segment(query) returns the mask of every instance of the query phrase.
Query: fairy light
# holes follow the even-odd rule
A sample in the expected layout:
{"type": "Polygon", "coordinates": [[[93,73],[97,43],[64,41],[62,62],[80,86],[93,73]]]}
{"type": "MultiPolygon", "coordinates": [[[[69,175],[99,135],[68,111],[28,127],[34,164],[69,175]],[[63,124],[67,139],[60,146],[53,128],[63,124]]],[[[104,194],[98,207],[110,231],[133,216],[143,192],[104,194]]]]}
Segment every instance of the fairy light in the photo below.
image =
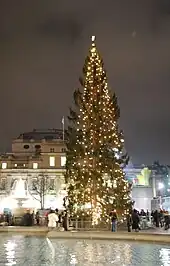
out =
{"type": "Polygon", "coordinates": [[[108,88],[106,73],[103,66],[103,61],[97,49],[95,41],[95,36],[91,37],[92,43],[83,68],[83,74],[84,76],[81,82],[83,89],[82,93],[78,90],[74,94],[76,105],[79,109],[77,113],[71,110],[70,115],[71,126],[68,131],[67,155],[66,172],[66,180],[68,184],[68,195],[72,208],[73,215],[87,217],[88,216],[92,218],[92,224],[98,224],[103,217],[105,220],[111,210],[115,209],[123,215],[126,215],[130,206],[130,195],[131,189],[125,179],[123,171],[121,167],[122,161],[120,154],[123,148],[124,143],[123,134],[118,128],[119,110],[116,96],[111,94],[108,88]]]}
{"type": "Polygon", "coordinates": [[[94,42],[96,37],[94,36],[91,37],[92,42],[94,42]]]}

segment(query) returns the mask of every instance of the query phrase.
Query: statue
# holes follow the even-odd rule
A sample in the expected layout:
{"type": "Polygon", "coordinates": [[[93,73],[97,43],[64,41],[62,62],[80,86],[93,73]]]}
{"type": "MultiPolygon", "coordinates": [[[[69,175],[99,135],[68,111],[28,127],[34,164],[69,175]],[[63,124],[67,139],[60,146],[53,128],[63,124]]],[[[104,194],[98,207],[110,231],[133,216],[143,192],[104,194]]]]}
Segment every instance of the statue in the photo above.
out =
{"type": "Polygon", "coordinates": [[[149,181],[151,173],[151,169],[150,171],[147,167],[144,167],[139,175],[137,175],[138,183],[138,185],[143,186],[149,186],[149,181]]]}

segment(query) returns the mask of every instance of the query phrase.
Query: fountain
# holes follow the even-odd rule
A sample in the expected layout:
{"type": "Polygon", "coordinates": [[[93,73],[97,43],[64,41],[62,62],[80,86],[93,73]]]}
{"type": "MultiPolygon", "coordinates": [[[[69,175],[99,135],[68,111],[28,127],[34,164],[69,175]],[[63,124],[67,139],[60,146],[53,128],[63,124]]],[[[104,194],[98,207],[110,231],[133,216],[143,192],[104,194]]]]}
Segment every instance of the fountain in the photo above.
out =
{"type": "MultiPolygon", "coordinates": [[[[35,193],[35,190],[33,196],[29,190],[29,186],[26,178],[22,178],[20,177],[15,179],[13,183],[9,194],[7,195],[2,195],[4,196],[0,198],[0,212],[9,211],[10,211],[14,214],[19,215],[19,213],[24,213],[28,208],[31,212],[33,210],[40,209],[40,198],[39,200],[40,195],[35,193]]],[[[58,184],[59,191],[58,191],[57,195],[53,195],[47,194],[45,196],[45,208],[56,208],[56,206],[60,209],[64,208],[63,207],[63,199],[66,195],[65,185],[58,184]]]]}
{"type": "Polygon", "coordinates": [[[16,179],[13,184],[10,195],[11,200],[13,200],[16,204],[16,205],[13,209],[13,213],[15,216],[19,216],[24,214],[26,208],[33,209],[34,209],[33,206],[33,202],[31,202],[32,198],[28,190],[28,185],[27,181],[21,178],[17,179],[16,179]],[[32,206],[30,206],[31,204],[32,206]]]}
{"type": "Polygon", "coordinates": [[[1,204],[1,211],[5,210],[12,211],[13,214],[17,216],[23,215],[24,214],[26,209],[30,209],[31,211],[34,209],[38,209],[39,207],[39,202],[34,199],[30,193],[29,193],[27,180],[20,178],[18,179],[16,179],[13,184],[9,195],[2,199],[1,204]]]}
{"type": "Polygon", "coordinates": [[[26,180],[24,180],[20,178],[19,180],[15,180],[13,185],[12,187],[11,194],[10,196],[17,201],[17,204],[19,208],[23,207],[23,203],[29,199],[30,197],[29,198],[28,186],[26,180]]]}

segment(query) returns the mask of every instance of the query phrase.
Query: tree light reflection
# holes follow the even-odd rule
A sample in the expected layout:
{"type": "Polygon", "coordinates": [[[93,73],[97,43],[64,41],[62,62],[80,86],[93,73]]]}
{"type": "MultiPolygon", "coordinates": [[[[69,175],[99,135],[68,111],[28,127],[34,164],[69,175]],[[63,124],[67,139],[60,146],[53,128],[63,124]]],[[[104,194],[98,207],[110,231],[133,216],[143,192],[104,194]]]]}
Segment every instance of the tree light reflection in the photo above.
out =
{"type": "Polygon", "coordinates": [[[7,266],[11,266],[16,265],[15,253],[15,249],[17,245],[16,246],[15,240],[8,240],[10,241],[6,241],[8,242],[4,244],[6,253],[6,259],[7,261],[5,265],[7,266]]]}

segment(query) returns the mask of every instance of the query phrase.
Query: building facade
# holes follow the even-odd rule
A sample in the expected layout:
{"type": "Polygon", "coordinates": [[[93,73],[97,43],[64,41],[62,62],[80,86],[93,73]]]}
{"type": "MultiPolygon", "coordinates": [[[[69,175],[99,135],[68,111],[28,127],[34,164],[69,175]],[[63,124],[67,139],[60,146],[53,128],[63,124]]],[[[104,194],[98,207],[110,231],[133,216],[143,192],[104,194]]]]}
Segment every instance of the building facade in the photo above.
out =
{"type": "Polygon", "coordinates": [[[65,155],[65,147],[62,130],[54,129],[50,129],[46,130],[35,130],[21,134],[17,138],[12,141],[12,153],[1,154],[0,159],[0,209],[11,208],[11,199],[12,195],[15,195],[16,199],[23,199],[23,207],[32,208],[40,208],[40,204],[42,193],[43,192],[44,207],[47,208],[51,207],[59,208],[63,208],[63,200],[65,193],[64,175],[66,158],[65,155]],[[25,197],[28,200],[24,200],[25,197]],[[9,202],[6,200],[9,199],[9,202]]]}
{"type": "MultiPolygon", "coordinates": [[[[64,180],[64,176],[66,159],[65,153],[66,149],[62,130],[54,129],[41,130],[35,129],[35,130],[21,134],[12,141],[11,153],[1,154],[0,157],[0,213],[5,209],[12,209],[17,207],[19,202],[26,208],[39,208],[43,206],[45,208],[63,208],[63,200],[66,195],[66,189],[64,180]],[[42,193],[43,195],[43,203],[42,200],[42,193]]],[[[130,162],[125,169],[126,179],[133,185],[132,192],[132,198],[135,203],[135,208],[140,209],[151,209],[151,200],[160,194],[159,184],[162,179],[155,169],[155,167],[149,167],[142,165],[134,165],[130,162]]]]}

